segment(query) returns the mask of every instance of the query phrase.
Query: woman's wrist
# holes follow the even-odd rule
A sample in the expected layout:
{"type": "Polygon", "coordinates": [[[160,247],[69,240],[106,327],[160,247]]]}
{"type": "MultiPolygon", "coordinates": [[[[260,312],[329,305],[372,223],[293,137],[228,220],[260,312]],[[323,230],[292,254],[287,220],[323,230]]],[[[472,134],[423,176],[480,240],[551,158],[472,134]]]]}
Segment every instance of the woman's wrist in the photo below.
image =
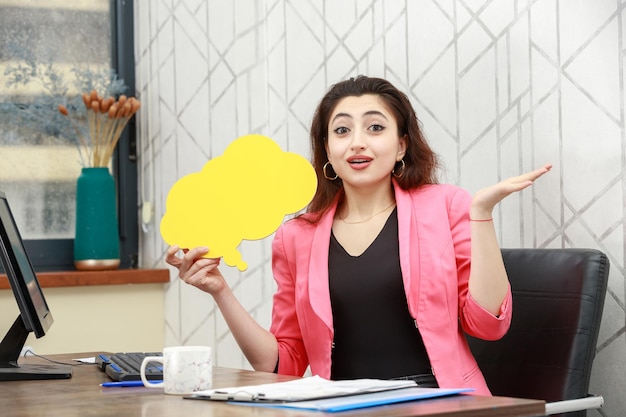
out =
{"type": "Polygon", "coordinates": [[[493,221],[493,218],[477,219],[472,218],[470,217],[469,221],[472,222],[479,222],[477,223],[485,222],[489,222],[493,221]]]}
{"type": "Polygon", "coordinates": [[[213,298],[215,302],[219,305],[229,301],[228,300],[234,297],[234,294],[229,286],[224,282],[222,286],[212,291],[207,291],[213,298]]]}
{"type": "Polygon", "coordinates": [[[470,221],[480,222],[484,222],[493,220],[493,216],[491,211],[489,210],[484,210],[476,209],[472,208],[469,213],[469,217],[470,221]]]}

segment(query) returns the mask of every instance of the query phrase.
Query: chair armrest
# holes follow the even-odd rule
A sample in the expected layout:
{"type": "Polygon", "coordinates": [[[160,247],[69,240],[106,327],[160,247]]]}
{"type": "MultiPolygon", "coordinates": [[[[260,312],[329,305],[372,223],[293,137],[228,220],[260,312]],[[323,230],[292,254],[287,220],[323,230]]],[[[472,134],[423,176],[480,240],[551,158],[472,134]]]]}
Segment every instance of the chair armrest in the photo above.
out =
{"type": "Polygon", "coordinates": [[[590,409],[594,409],[602,407],[604,403],[603,396],[591,396],[589,397],[571,400],[566,400],[547,403],[545,407],[546,411],[546,415],[550,415],[585,410],[590,409]]]}

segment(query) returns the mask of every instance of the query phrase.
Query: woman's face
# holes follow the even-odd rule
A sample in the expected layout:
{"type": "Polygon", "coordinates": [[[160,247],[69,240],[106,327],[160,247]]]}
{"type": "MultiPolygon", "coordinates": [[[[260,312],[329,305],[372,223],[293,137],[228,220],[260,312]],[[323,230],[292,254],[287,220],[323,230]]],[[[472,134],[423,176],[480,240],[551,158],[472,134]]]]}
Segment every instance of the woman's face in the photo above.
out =
{"type": "Polygon", "coordinates": [[[388,184],[391,172],[396,162],[402,159],[406,150],[406,138],[399,136],[396,119],[379,96],[370,94],[356,97],[352,96],[347,97],[338,102],[330,117],[328,129],[327,155],[333,169],[342,180],[345,186],[362,187],[377,185],[383,183],[388,184]]]}

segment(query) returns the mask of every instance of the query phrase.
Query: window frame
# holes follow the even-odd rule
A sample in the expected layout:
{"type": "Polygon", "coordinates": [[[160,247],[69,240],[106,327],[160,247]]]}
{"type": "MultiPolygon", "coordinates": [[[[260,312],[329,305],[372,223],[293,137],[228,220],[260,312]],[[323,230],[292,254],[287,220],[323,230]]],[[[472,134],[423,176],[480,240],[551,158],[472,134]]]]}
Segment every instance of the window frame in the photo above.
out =
{"type": "MultiPolygon", "coordinates": [[[[118,222],[120,241],[120,269],[138,268],[138,186],[136,117],[132,117],[120,138],[112,159],[112,174],[115,179],[118,205],[118,222]]],[[[125,0],[110,0],[111,35],[111,66],[127,87],[127,94],[135,95],[134,26],[133,2],[125,0]]],[[[74,239],[37,239],[24,242],[35,271],[64,271],[74,270],[73,249],[74,239]]]]}

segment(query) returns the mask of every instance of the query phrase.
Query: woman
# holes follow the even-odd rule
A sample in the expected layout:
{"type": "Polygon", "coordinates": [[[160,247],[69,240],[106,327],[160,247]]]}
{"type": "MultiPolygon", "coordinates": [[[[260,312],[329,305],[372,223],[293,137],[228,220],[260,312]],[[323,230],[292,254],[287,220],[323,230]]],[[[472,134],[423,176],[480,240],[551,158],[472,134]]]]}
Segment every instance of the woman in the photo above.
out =
{"type": "Polygon", "coordinates": [[[261,328],[234,297],[218,268],[220,260],[202,258],[209,248],[193,248],[178,259],[176,245],[168,249],[166,261],[179,269],[180,279],[211,294],[245,355],[254,369],[301,376],[309,365],[313,374],[332,379],[360,378],[410,378],[422,386],[472,387],[478,395],[490,393],[466,342],[464,332],[483,339],[498,339],[507,332],[511,318],[511,294],[492,220],[493,206],[510,194],[525,188],[551,168],[551,164],[479,191],[474,197],[456,186],[436,184],[437,158],[423,137],[414,111],[407,97],[384,79],[361,76],[334,85],[320,102],[311,125],[312,161],[318,177],[318,189],[306,213],[281,225],[273,239],[273,273],[278,286],[274,299],[271,330],[261,328]]]}

